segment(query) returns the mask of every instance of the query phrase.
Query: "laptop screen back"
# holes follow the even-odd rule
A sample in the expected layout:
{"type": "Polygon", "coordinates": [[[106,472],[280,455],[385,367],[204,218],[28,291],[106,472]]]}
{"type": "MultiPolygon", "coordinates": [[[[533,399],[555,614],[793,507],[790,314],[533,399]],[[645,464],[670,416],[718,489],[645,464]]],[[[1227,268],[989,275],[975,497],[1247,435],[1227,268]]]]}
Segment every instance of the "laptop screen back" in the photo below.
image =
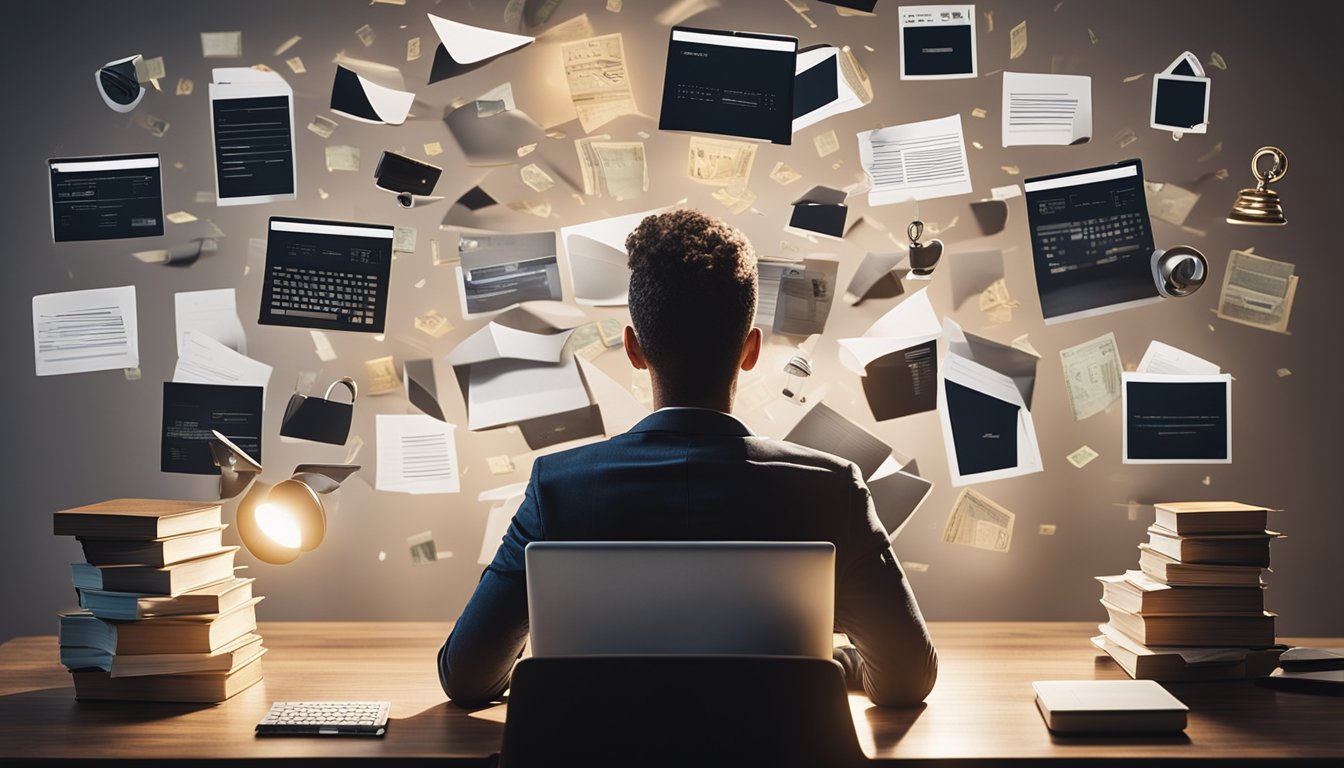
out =
{"type": "Polygon", "coordinates": [[[525,553],[532,652],[534,656],[616,655],[764,655],[832,658],[834,613],[834,546],[828,542],[533,542],[525,553]]]}

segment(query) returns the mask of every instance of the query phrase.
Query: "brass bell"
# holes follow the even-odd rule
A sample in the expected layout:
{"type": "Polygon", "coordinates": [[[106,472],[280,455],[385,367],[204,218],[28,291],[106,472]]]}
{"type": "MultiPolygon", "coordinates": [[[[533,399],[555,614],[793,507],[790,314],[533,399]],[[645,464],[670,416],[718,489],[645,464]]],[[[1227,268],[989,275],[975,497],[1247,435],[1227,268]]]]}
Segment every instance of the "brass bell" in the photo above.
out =
{"type": "Polygon", "coordinates": [[[1258,149],[1253,156],[1251,167],[1253,175],[1258,182],[1254,189],[1242,189],[1226,219],[1227,223],[1247,225],[1285,225],[1286,221],[1278,194],[1268,188],[1269,184],[1279,181],[1287,174],[1288,162],[1285,153],[1277,147],[1268,146],[1258,149]],[[1273,164],[1268,171],[1261,171],[1260,160],[1264,157],[1273,157],[1273,164]]]}

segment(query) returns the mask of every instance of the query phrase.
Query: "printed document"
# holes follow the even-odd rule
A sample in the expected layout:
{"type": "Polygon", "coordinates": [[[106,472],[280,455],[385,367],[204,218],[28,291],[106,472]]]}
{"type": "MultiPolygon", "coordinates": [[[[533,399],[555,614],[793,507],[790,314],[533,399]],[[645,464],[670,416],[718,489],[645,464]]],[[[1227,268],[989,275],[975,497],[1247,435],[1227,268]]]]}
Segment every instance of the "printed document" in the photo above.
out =
{"type": "Polygon", "coordinates": [[[424,415],[377,414],[377,446],[376,490],[402,492],[413,494],[454,493],[460,491],[457,455],[454,438],[455,426],[424,415]]]}
{"type": "Polygon", "coordinates": [[[969,194],[972,188],[960,114],[946,117],[858,133],[861,164],[870,178],[869,205],[883,205],[912,200],[922,200],[969,194]]]}
{"type": "Polygon", "coordinates": [[[138,330],[135,286],[120,287],[47,294],[34,296],[32,300],[33,332],[36,375],[44,376],[139,367],[138,330]]]}
{"type": "Polygon", "coordinates": [[[1002,142],[1004,147],[1031,145],[1069,145],[1085,143],[1092,137],[1091,77],[1085,76],[1004,72],[1003,76],[1002,101],[1002,142]]]}

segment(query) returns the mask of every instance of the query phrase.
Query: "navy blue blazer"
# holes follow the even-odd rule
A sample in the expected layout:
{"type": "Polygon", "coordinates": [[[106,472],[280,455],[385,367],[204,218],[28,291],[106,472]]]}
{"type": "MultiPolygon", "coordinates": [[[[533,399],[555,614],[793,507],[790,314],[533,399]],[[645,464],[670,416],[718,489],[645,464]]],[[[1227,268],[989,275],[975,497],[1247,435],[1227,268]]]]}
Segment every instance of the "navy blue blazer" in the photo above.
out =
{"type": "Polygon", "coordinates": [[[922,702],[936,679],[937,657],[919,608],[889,544],[857,466],[836,456],[786,442],[755,436],[735,417],[708,409],[672,408],[652,413],[628,432],[604,441],[536,459],[525,497],[493,559],[439,654],[439,672],[444,691],[465,707],[496,699],[508,688],[512,666],[524,647],[528,632],[524,550],[531,541],[728,540],[830,541],[836,546],[836,625],[848,634],[861,659],[857,673],[874,703],[897,706],[922,702]]]}

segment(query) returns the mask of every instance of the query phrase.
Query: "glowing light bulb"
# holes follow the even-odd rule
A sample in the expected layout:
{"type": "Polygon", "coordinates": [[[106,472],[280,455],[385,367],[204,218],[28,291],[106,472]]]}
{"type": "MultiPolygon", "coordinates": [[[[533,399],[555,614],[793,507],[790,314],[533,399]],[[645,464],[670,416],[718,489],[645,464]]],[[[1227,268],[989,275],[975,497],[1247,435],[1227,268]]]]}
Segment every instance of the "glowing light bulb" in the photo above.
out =
{"type": "Polygon", "coordinates": [[[294,517],[286,508],[270,503],[263,503],[257,507],[255,514],[257,525],[266,536],[280,546],[292,549],[298,549],[302,542],[301,532],[297,522],[294,517]]]}

